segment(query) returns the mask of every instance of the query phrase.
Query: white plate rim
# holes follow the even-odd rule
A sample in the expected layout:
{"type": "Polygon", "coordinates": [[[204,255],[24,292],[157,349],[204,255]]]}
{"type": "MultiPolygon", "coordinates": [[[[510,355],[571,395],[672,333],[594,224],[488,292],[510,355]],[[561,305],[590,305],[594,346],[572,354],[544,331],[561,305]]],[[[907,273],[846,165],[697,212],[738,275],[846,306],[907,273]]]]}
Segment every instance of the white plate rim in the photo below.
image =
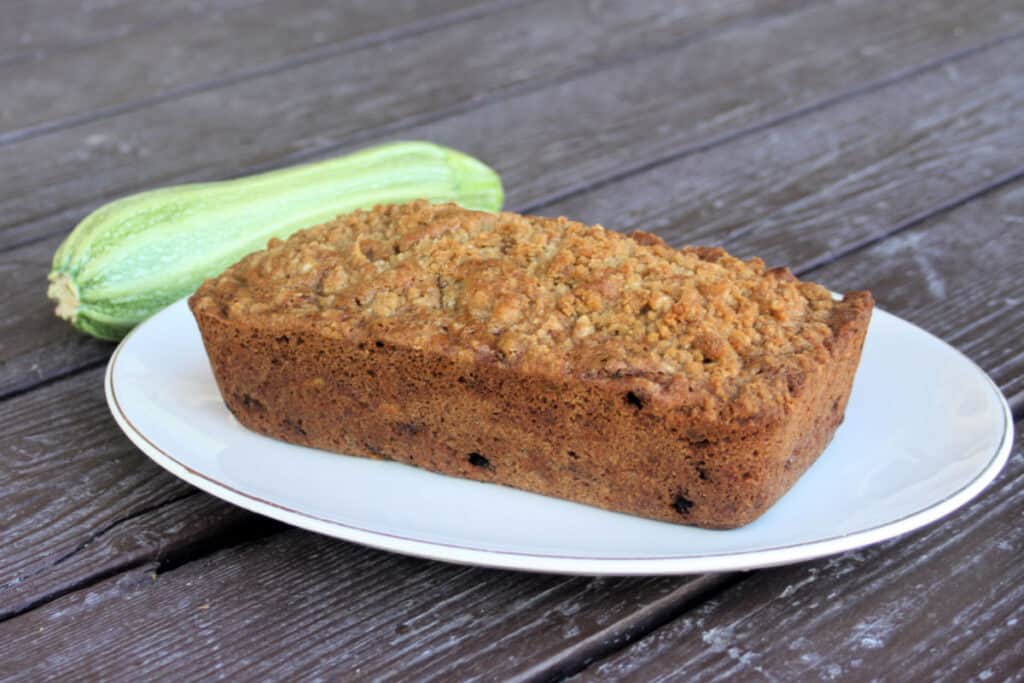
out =
{"type": "Polygon", "coordinates": [[[1002,409],[1003,425],[999,444],[982,470],[955,492],[917,511],[876,526],[818,540],[747,551],[702,554],[632,557],[611,557],[540,554],[489,549],[421,539],[370,529],[324,518],[249,494],[182,463],[153,442],[132,423],[118,400],[113,376],[119,355],[135,334],[150,321],[145,321],[129,333],[114,350],[106,368],[104,384],[107,403],[118,426],[144,454],[168,472],[207,493],[250,511],[300,528],[373,548],[421,558],[474,566],[546,573],[601,576],[634,576],[679,575],[745,570],[783,565],[825,557],[897,537],[932,523],[968,503],[993,481],[1008,460],[1013,441],[1013,417],[1000,389],[979,366],[957,349],[929,332],[894,315],[958,355],[987,381],[1002,409]]]}

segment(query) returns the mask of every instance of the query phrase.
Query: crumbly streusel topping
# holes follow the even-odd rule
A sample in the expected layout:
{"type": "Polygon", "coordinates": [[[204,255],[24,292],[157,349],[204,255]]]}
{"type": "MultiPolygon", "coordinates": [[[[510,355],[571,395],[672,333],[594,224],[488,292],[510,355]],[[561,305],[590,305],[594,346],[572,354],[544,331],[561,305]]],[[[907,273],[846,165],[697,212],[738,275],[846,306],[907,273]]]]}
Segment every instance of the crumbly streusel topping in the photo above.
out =
{"type": "Polygon", "coordinates": [[[424,201],[354,213],[294,235],[286,241],[272,240],[267,249],[250,255],[207,284],[197,294],[198,307],[253,324],[313,325],[328,335],[368,337],[415,348],[430,348],[468,360],[500,362],[529,372],[564,373],[595,378],[631,377],[648,382],[652,393],[665,393],[681,377],[689,387],[699,385],[724,398],[738,396],[754,407],[776,391],[780,369],[803,367],[808,362],[820,362],[826,340],[834,333],[829,324],[835,303],[825,288],[796,280],[785,271],[767,269],[759,258],[743,262],[718,249],[672,249],[655,237],[639,233],[632,237],[566,220],[468,211],[451,204],[434,206],[424,201]]]}

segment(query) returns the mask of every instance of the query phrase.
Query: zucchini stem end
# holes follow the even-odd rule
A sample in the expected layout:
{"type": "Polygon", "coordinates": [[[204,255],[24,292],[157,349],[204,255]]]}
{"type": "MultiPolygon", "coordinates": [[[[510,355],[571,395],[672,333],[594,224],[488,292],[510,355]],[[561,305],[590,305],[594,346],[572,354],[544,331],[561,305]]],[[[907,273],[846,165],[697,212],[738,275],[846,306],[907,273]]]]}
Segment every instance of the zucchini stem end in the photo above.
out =
{"type": "Polygon", "coordinates": [[[67,273],[59,272],[51,272],[48,277],[50,282],[47,292],[48,297],[57,302],[55,312],[58,317],[73,322],[77,315],[80,303],[77,287],[72,279],[67,273]]]}

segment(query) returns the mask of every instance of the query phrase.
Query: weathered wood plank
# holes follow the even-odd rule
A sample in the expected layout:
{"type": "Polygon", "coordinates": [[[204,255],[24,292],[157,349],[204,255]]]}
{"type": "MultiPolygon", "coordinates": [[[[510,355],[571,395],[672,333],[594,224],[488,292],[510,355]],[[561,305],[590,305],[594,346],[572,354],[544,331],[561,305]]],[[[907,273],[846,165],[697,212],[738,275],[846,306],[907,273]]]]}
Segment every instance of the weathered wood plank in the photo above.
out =
{"type": "MultiPolygon", "coordinates": [[[[646,45],[651,47],[689,39],[741,17],[747,23],[763,13],[798,4],[792,1],[760,3],[754,12],[748,0],[727,3],[695,3],[682,10],[671,11],[664,3],[633,4],[595,13],[589,3],[577,2],[566,5],[555,21],[545,19],[546,7],[530,7],[509,16],[503,15],[482,24],[483,33],[504,36],[505,49],[497,51],[501,57],[488,66],[517,64],[512,53],[533,41],[538,62],[526,69],[501,69],[500,73],[517,83],[540,73],[540,67],[560,63],[563,70],[579,68],[574,59],[609,60],[626,55],[646,45]],[[571,26],[577,39],[574,49],[559,52],[563,37],[571,26]],[[540,33],[530,27],[542,26],[540,33]]],[[[103,359],[112,346],[88,339],[54,320],[42,295],[49,259],[57,243],[52,241],[0,255],[0,286],[12,299],[0,322],[0,397],[103,359]]],[[[110,147],[116,157],[124,148],[112,138],[86,140],[86,146],[110,147]]],[[[48,160],[30,155],[22,159],[33,167],[46,164],[48,160]]],[[[145,163],[159,169],[165,160],[161,157],[145,163]]],[[[391,48],[381,47],[374,54],[385,59],[391,48]]],[[[428,87],[420,92],[428,99],[434,96],[428,87]]],[[[223,125],[230,128],[234,124],[217,115],[223,125]]],[[[477,78],[491,78],[481,70],[477,71],[477,78]]],[[[436,39],[427,36],[420,39],[427,44],[436,39]]],[[[86,174],[93,175],[99,171],[93,167],[86,174]]],[[[447,85],[438,85],[435,89],[445,91],[447,85]]],[[[25,145],[14,145],[21,154],[25,145]]],[[[525,147],[518,155],[530,155],[525,147]]],[[[451,41],[452,34],[439,37],[451,41]]],[[[445,58],[451,58],[451,52],[444,51],[445,58]]]]}
{"type": "Polygon", "coordinates": [[[672,244],[716,244],[744,257],[758,255],[771,264],[804,270],[852,247],[886,234],[890,230],[1019,169],[1024,155],[1024,39],[993,48],[782,124],[651,169],[540,208],[544,215],[564,215],[626,231],[639,229],[657,232],[672,244]]]}
{"type": "MultiPolygon", "coordinates": [[[[39,376],[52,377],[54,373],[66,371],[65,360],[68,355],[79,354],[80,360],[87,361],[102,360],[109,346],[86,341],[52,318],[47,305],[40,296],[43,289],[43,278],[50,253],[55,243],[41,243],[13,253],[16,257],[5,272],[12,279],[5,283],[5,291],[12,292],[15,300],[20,297],[32,302],[29,306],[15,305],[11,309],[24,312],[10,316],[9,334],[3,336],[8,351],[22,341],[26,343],[19,349],[31,354],[30,361],[19,367],[25,370],[26,365],[39,376]],[[55,340],[53,345],[46,347],[32,346],[39,339],[55,340]]],[[[104,526],[104,519],[83,519],[78,528],[79,538],[88,537],[93,530],[104,526]]],[[[23,373],[12,373],[19,366],[8,363],[6,367],[8,387],[18,388],[17,382],[32,381],[23,373]]],[[[51,582],[41,584],[46,591],[52,591],[68,580],[63,574],[53,573],[51,577],[40,577],[51,582]]],[[[76,468],[72,467],[67,472],[73,477],[78,475],[76,468]]],[[[163,500],[171,500],[175,494],[172,489],[163,500]]],[[[180,546],[187,547],[187,539],[181,539],[180,546]]],[[[149,465],[140,460],[143,468],[149,465]]],[[[58,548],[55,552],[68,552],[58,548]]]]}
{"type": "MultiPolygon", "coordinates": [[[[532,6],[514,14],[481,21],[483,34],[508,37],[485,64],[473,71],[478,79],[494,81],[492,72],[517,84],[557,66],[563,71],[587,67],[585,62],[614,61],[641,48],[650,49],[682,40],[694,39],[740,17],[747,24],[761,16],[799,3],[778,0],[759,4],[754,12],[747,0],[726,3],[702,2],[672,11],[663,3],[617,5],[613,11],[594,12],[591,4],[580,1],[563,4],[562,13],[549,18],[549,6],[532,6]],[[531,45],[531,64],[508,68],[519,63],[513,55],[531,45]],[[575,38],[570,49],[563,49],[564,37],[571,30],[575,38]]],[[[0,397],[105,358],[111,346],[91,340],[53,319],[43,295],[49,259],[57,243],[52,241],[9,252],[0,251],[0,285],[13,299],[0,320],[0,397]]],[[[436,82],[413,89],[428,101],[450,92],[452,50],[462,50],[462,41],[442,48],[434,64],[436,82]]],[[[22,173],[51,162],[44,156],[33,156],[30,142],[12,147],[24,155],[22,173]]],[[[84,143],[116,157],[123,151],[122,142],[108,137],[84,143]]],[[[424,45],[458,39],[458,29],[449,34],[417,38],[424,45]]],[[[144,160],[147,171],[161,168],[165,156],[144,160]]],[[[210,115],[226,128],[232,128],[234,123],[217,110],[210,115]]],[[[376,59],[385,61],[394,48],[385,46],[373,51],[376,59]]],[[[206,146],[175,143],[182,153],[201,151],[206,146]]],[[[476,140],[490,132],[471,128],[465,141],[476,140]]],[[[525,146],[513,151],[525,161],[533,152],[525,146]]],[[[97,177],[101,168],[79,169],[87,175],[97,177]]],[[[374,80],[363,88],[382,88],[382,82],[374,80]]],[[[374,97],[391,97],[389,87],[374,97]]],[[[172,129],[192,119],[186,114],[172,129]]],[[[66,232],[70,225],[60,225],[59,232],[66,232]]],[[[408,106],[415,106],[416,96],[412,95],[408,106]]],[[[258,146],[261,139],[251,141],[258,146]]]]}
{"type": "Polygon", "coordinates": [[[954,345],[989,373],[1006,395],[1018,417],[1024,407],[1024,347],[1020,342],[1020,330],[1024,329],[1024,299],[1021,295],[1020,277],[1024,244],[1024,180],[1020,180],[959,208],[810,272],[810,276],[838,290],[867,287],[875,293],[879,306],[895,312],[954,345]]]}
{"type": "MultiPolygon", "coordinates": [[[[854,100],[593,190],[543,208],[542,213],[576,217],[625,231],[640,229],[656,232],[672,243],[723,244],[738,256],[763,256],[769,263],[791,265],[797,272],[886,233],[957,196],[965,195],[1005,174],[1018,171],[1024,144],[1024,78],[1017,67],[1024,55],[1017,44],[996,48],[854,100]]],[[[995,376],[1016,408],[1024,403],[1021,355],[1004,341],[1021,322],[1016,314],[1019,288],[1011,273],[1019,267],[1019,215],[1008,207],[995,221],[984,214],[992,205],[984,202],[968,211],[952,213],[961,244],[946,254],[942,272],[962,281],[975,275],[966,264],[984,273],[994,269],[1003,280],[970,280],[977,291],[957,290],[955,318],[942,308],[945,295],[954,287],[937,280],[926,286],[913,279],[897,286],[903,273],[892,273],[880,303],[912,314],[911,320],[960,346],[995,376]],[[919,301],[889,297],[936,294],[931,310],[918,312],[919,301]],[[979,310],[985,311],[976,328],[970,323],[979,310]],[[963,272],[955,270],[960,258],[965,265],[963,272]]],[[[861,288],[856,279],[831,277],[844,272],[829,268],[814,273],[834,289],[861,288]]],[[[920,239],[916,230],[890,244],[895,249],[905,239],[920,239]]],[[[943,244],[929,244],[930,251],[945,254],[943,244]]]]}
{"type": "MultiPolygon", "coordinates": [[[[219,662],[196,632],[199,623],[203,635],[240,643],[244,654],[257,647],[264,648],[263,664],[294,667],[296,673],[315,675],[324,661],[370,676],[383,672],[439,678],[497,671],[502,678],[530,670],[538,657],[545,660],[544,673],[562,673],[612,649],[615,639],[654,625],[682,610],[693,597],[692,584],[637,581],[595,585],[584,579],[530,578],[481,570],[438,569],[439,565],[362,550],[290,530],[261,544],[224,551],[207,562],[190,563],[127,592],[116,577],[94,588],[78,591],[0,626],[0,638],[10,632],[14,648],[43,624],[54,632],[38,641],[40,666],[62,672],[60,643],[82,643],[75,629],[115,628],[110,641],[101,640],[96,649],[74,655],[111,676],[136,671],[141,655],[173,637],[183,655],[173,663],[154,661],[144,674],[188,675],[227,665],[225,676],[260,676],[264,671],[248,660],[235,664],[219,662]],[[335,621],[310,619],[302,607],[312,595],[323,595],[335,621]],[[610,598],[615,608],[587,596],[574,603],[567,620],[550,621],[551,615],[566,611],[564,600],[597,593],[610,598]],[[399,625],[426,609],[433,606],[426,621],[406,627],[422,639],[406,638],[399,625]],[[398,597],[384,598],[360,581],[371,581],[398,597]],[[264,635],[269,628],[283,645],[268,650],[264,635]],[[144,635],[126,640],[115,622],[144,635]],[[309,657],[295,651],[294,642],[312,643],[309,657]],[[502,615],[504,626],[482,618],[477,615],[502,615]],[[444,586],[425,578],[444,571],[444,586]],[[510,604],[504,586],[524,599],[510,604]],[[417,659],[413,653],[430,651],[429,661],[417,659]],[[189,582],[206,590],[186,592],[189,582]],[[576,650],[578,637],[591,645],[576,650]],[[552,648],[538,652],[538,641],[552,648]],[[366,632],[352,625],[366,622],[366,632]]],[[[990,318],[1020,316],[1020,306],[986,309],[971,298],[982,286],[999,296],[1001,282],[1015,283],[1021,235],[1014,221],[1024,207],[1024,182],[1005,188],[812,273],[836,288],[871,287],[890,310],[913,319],[935,308],[928,327],[941,335],[965,328],[986,335],[990,318]],[[921,253],[928,254],[928,277],[908,277],[921,253]],[[971,242],[988,245],[968,261],[955,257],[971,242]],[[933,257],[943,244],[950,258],[933,257]],[[947,286],[943,298],[934,287],[940,281],[947,286]],[[930,281],[933,291],[920,298],[930,281]]],[[[997,498],[1012,472],[968,511],[904,540],[817,563],[821,574],[847,572],[875,553],[904,553],[909,563],[925,552],[915,539],[946,544],[928,551],[936,561],[914,565],[933,578],[957,557],[970,558],[976,543],[995,543],[971,515],[982,515],[987,524],[1012,525],[1024,491],[1024,479],[1016,477],[1010,502],[997,498]],[[957,542],[968,550],[958,556],[957,542]]],[[[733,671],[728,646],[720,654],[726,673],[733,671]]],[[[716,648],[718,630],[696,646],[716,648]]],[[[905,596],[917,584],[911,581],[891,589],[905,596]]],[[[945,606],[918,606],[919,610],[941,612],[945,606]]],[[[734,609],[748,614],[749,600],[734,609]]],[[[833,671],[823,659],[820,672],[833,671]]],[[[784,584],[796,586],[802,575],[784,584]]],[[[821,630],[821,621],[806,627],[821,630]]]]}
{"type": "Polygon", "coordinates": [[[217,554],[163,574],[119,576],[57,600],[42,608],[0,624],[0,652],[17,657],[0,657],[0,675],[6,680],[31,680],[85,670],[103,679],[125,676],[130,657],[132,676],[253,680],[269,676],[302,679],[336,676],[384,680],[506,680],[526,668],[542,674],[544,663],[570,647],[606,637],[609,625],[636,615],[636,595],[644,595],[653,616],[658,604],[674,604],[716,585],[715,579],[689,580],[677,578],[623,579],[572,578],[471,568],[399,557],[296,530],[217,554]],[[92,636],[83,639],[78,632],[88,622],[92,636]],[[174,639],[173,655],[165,648],[169,636],[174,639]]]}
{"type": "MultiPolygon", "coordinates": [[[[836,122],[830,140],[855,152],[829,157],[829,145],[792,160],[770,135],[750,139],[748,144],[764,153],[754,179],[743,174],[751,160],[739,142],[693,158],[693,165],[669,169],[668,178],[688,178],[700,187],[723,188],[718,196],[728,207],[759,191],[767,198],[751,216],[785,210],[787,203],[804,204],[806,194],[818,186],[811,177],[800,175],[805,168],[827,176],[836,173],[822,158],[854,175],[862,168],[871,168],[881,178],[914,177],[916,157],[892,152],[904,148],[903,138],[885,138],[885,144],[878,143],[858,125],[859,118],[843,112],[859,110],[853,101],[779,129],[778,140],[787,140],[790,127],[804,125],[813,131],[824,125],[827,116],[836,122]],[[850,141],[857,141],[877,154],[864,157],[850,141]],[[790,179],[787,191],[773,191],[780,179],[790,179]],[[736,166],[723,165],[734,159],[736,166]]],[[[956,317],[934,319],[919,299],[904,298],[929,292],[927,287],[884,285],[882,304],[905,314],[932,331],[961,343],[957,335],[967,334],[961,347],[994,373],[1017,403],[1021,394],[1019,352],[1000,340],[1018,324],[1018,315],[987,308],[1014,296],[1012,273],[1018,248],[1003,249],[1008,240],[1014,245],[1012,224],[1004,225],[996,232],[973,232],[958,227],[953,230],[989,246],[966,251],[975,255],[970,267],[957,272],[955,259],[942,264],[943,276],[953,282],[945,288],[958,296],[947,296],[945,302],[930,301],[936,311],[956,311],[956,317]],[[986,276],[990,272],[1003,273],[997,281],[1006,285],[1002,290],[992,285],[986,276]],[[980,301],[976,293],[992,292],[989,301],[980,301]]],[[[38,243],[12,253],[19,257],[0,273],[0,286],[15,303],[0,340],[5,353],[20,353],[29,360],[13,361],[17,356],[4,356],[9,362],[0,368],[1,386],[18,388],[31,378],[13,369],[26,368],[50,377],[67,369],[66,362],[86,363],[104,360],[110,346],[88,341],[51,316],[48,304],[41,298],[46,264],[56,241],[38,243]]],[[[663,181],[649,182],[644,178],[635,188],[629,179],[620,186],[612,184],[586,196],[611,225],[624,228],[651,227],[674,241],[681,241],[677,226],[690,224],[690,214],[701,199],[700,192],[672,192],[663,181]],[[634,212],[646,205],[635,201],[646,187],[648,205],[665,210],[670,219],[660,224],[645,214],[637,224],[634,212]]],[[[969,92],[962,84],[971,83],[970,91],[988,91],[996,101],[1006,97],[1007,106],[1018,106],[1022,91],[1012,88],[1015,76],[1003,75],[997,50],[964,61],[959,67],[966,79],[950,82],[933,74],[919,77],[924,87],[908,83],[897,86],[919,94],[920,111],[882,91],[865,99],[860,108],[873,116],[892,117],[895,111],[905,111],[910,122],[924,111],[934,111],[943,100],[956,101],[969,92]]],[[[874,200],[887,202],[889,215],[898,218],[922,210],[921,197],[936,202],[942,196],[909,191],[905,182],[881,183],[889,190],[871,193],[874,200]]],[[[955,138],[946,138],[951,150],[974,150],[957,161],[966,171],[958,181],[969,184],[972,171],[988,163],[982,155],[975,164],[970,153],[1012,152],[1012,147],[998,144],[985,126],[978,126],[981,137],[973,137],[973,146],[955,138]]],[[[855,194],[821,207],[821,224],[815,230],[826,232],[845,215],[862,209],[855,194]]],[[[108,521],[84,517],[74,528],[71,539],[51,552],[61,554],[69,543],[79,542],[108,521]]],[[[95,412],[65,427],[69,435],[93,430],[92,420],[106,417],[101,405],[95,412]]],[[[868,276],[839,280],[828,269],[820,274],[830,286],[852,288],[863,286],[868,276]]],[[[46,477],[59,482],[61,474],[73,478],[83,476],[75,464],[61,461],[59,471],[47,472],[46,477]]],[[[800,255],[803,248],[799,231],[779,245],[800,255]]],[[[995,226],[981,215],[968,217],[966,225],[995,226]]],[[[894,128],[910,131],[912,127],[901,119],[888,118],[894,128]]],[[[119,453],[134,451],[121,439],[114,450],[119,453]]],[[[178,489],[168,489],[159,500],[168,500],[181,493],[178,489]]],[[[45,416],[57,410],[28,404],[45,416]]],[[[149,462],[137,455],[136,467],[149,468],[149,462]]],[[[748,249],[741,239],[732,246],[742,253],[748,249]]],[[[578,212],[596,211],[583,202],[578,212]]],[[[935,126],[946,127],[946,120],[937,117],[935,126]]],[[[56,575],[51,580],[62,586],[63,577],[56,575]]],[[[51,584],[43,582],[42,587],[51,591],[51,584]]],[[[898,282],[899,270],[891,276],[898,282]]],[[[55,519],[63,512],[53,511],[55,519]]]]}
{"type": "Polygon", "coordinates": [[[144,566],[155,570],[190,561],[210,551],[244,543],[280,531],[281,525],[195,491],[190,491],[177,498],[140,508],[134,500],[124,514],[91,533],[81,542],[48,564],[41,562],[34,568],[35,572],[19,576],[0,587],[0,620],[8,619],[78,588],[90,585],[106,577],[120,574],[144,566]]]}
{"type": "MultiPolygon", "coordinates": [[[[25,663],[14,669],[10,658],[0,659],[0,673],[32,678],[66,675],[72,665],[111,677],[128,675],[190,677],[216,670],[218,678],[256,680],[272,671],[292,676],[358,675],[372,678],[432,680],[507,680],[565,674],[629,633],[616,628],[647,608],[652,624],[674,608],[721,586],[713,579],[597,579],[556,577],[457,567],[380,553],[295,530],[223,552],[141,582],[123,574],[0,624],[0,648],[19,653],[25,663]],[[559,655],[586,640],[597,641],[574,662],[562,662],[559,655]],[[173,659],[145,655],[165,648],[169,638],[175,643],[173,659]],[[233,655],[221,658],[211,642],[229,643],[233,655]]],[[[1004,676],[1017,670],[1024,571],[1016,559],[1024,539],[1016,514],[1024,497],[1024,456],[1020,439],[1006,476],[952,522],[880,546],[813,563],[755,573],[581,677],[602,680],[722,680],[743,673],[788,681],[811,675],[867,680],[913,659],[907,675],[943,671],[951,681],[989,669],[1004,676]],[[858,596],[878,610],[868,616],[845,612],[858,596]],[[755,604],[766,593],[773,598],[767,606],[755,604]]]]}
{"type": "MultiPolygon", "coordinates": [[[[657,232],[673,243],[723,243],[740,255],[761,254],[773,262],[790,264],[799,269],[825,254],[868,239],[1012,169],[1022,158],[1017,142],[1024,110],[1024,77],[1018,68],[1019,45],[1005,44],[761,132],[756,133],[541,208],[540,213],[569,216],[623,230],[642,229],[657,232]]],[[[0,396],[105,357],[110,346],[86,339],[54,318],[43,295],[48,261],[58,241],[52,239],[0,254],[0,287],[9,293],[7,312],[0,320],[0,396]]],[[[524,144],[507,150],[505,159],[529,158],[532,149],[524,144]]],[[[573,175],[571,158],[563,163],[565,175],[573,175]]]]}
{"type": "Polygon", "coordinates": [[[754,573],[728,590],[570,680],[577,681],[626,681],[831,680],[858,681],[899,679],[939,681],[1020,680],[1024,664],[1021,642],[1024,635],[1024,525],[1020,525],[1020,510],[1024,502],[1024,423],[1018,422],[1015,451],[1003,475],[982,496],[947,522],[874,547],[824,560],[754,573]]]}
{"type": "MultiPolygon", "coordinates": [[[[636,679],[723,680],[745,674],[786,681],[813,677],[869,680],[897,670],[907,679],[966,680],[989,670],[998,681],[1020,673],[1024,655],[1019,646],[1024,629],[1024,568],[1018,560],[1024,545],[1024,528],[1019,524],[1024,495],[1024,439],[1019,422],[1015,456],[990,489],[964,510],[907,537],[837,557],[759,573],[585,673],[584,680],[636,679]]],[[[1019,297],[1020,255],[1024,240],[1019,221],[1024,212],[1024,182],[1019,182],[813,272],[814,276],[839,287],[868,287],[882,305],[954,342],[985,367],[999,348],[1005,358],[994,375],[1005,391],[1019,382],[1024,360],[1020,343],[1004,341],[1024,326],[1024,302],[1019,297]]]]}
{"type": "MultiPolygon", "coordinates": [[[[503,648],[511,648],[514,652],[516,647],[521,652],[532,649],[535,645],[536,641],[531,641],[527,639],[517,641],[513,638],[512,642],[507,640],[502,645],[503,648]]],[[[466,662],[466,658],[471,656],[469,655],[466,650],[454,652],[450,651],[448,653],[452,656],[448,659],[449,663],[453,660],[458,661],[464,666],[469,666],[466,662]]],[[[473,584],[467,588],[463,586],[463,590],[469,590],[471,595],[477,591],[480,590],[479,586],[490,580],[478,579],[476,584],[473,584]]],[[[621,623],[613,623],[610,625],[605,625],[605,633],[612,634],[607,637],[611,637],[618,634],[617,626],[621,623]]],[[[442,592],[434,595],[429,599],[425,599],[419,604],[432,604],[438,601],[445,594],[442,592]]],[[[544,588],[535,586],[533,590],[525,589],[524,594],[531,596],[535,596],[544,591],[544,588]]],[[[495,603],[487,603],[497,605],[496,609],[501,610],[506,603],[500,599],[495,603]]],[[[667,600],[673,604],[679,604],[673,601],[679,597],[677,596],[671,599],[663,598],[656,598],[652,600],[656,603],[659,600],[667,600]]],[[[472,646],[479,646],[481,641],[477,640],[472,642],[467,643],[467,650],[472,648],[472,646]]],[[[549,626],[541,627],[540,631],[536,631],[533,633],[540,633],[549,634],[546,630],[551,628],[550,624],[547,625],[549,626]]],[[[628,621],[636,611],[628,611],[622,613],[630,614],[630,616],[622,617],[624,621],[629,622],[628,621]]],[[[456,600],[453,607],[457,609],[465,603],[460,600],[456,600]]],[[[478,660],[477,658],[475,666],[482,667],[486,666],[485,661],[478,660]]],[[[496,656],[509,650],[498,648],[498,649],[490,651],[499,653],[496,656]]],[[[286,600],[286,598],[279,595],[275,597],[271,596],[271,599],[286,600]]],[[[537,614],[526,614],[526,618],[537,618],[537,614]]],[[[448,633],[454,638],[459,638],[459,632],[454,633],[448,633]]],[[[550,603],[545,603],[542,599],[539,603],[543,606],[552,604],[550,603]]],[[[142,522],[143,517],[139,516],[134,521],[142,522]]],[[[361,608],[365,610],[370,609],[367,605],[362,605],[361,608]]],[[[390,565],[385,565],[382,569],[386,572],[390,565]]],[[[219,626],[215,624],[212,628],[223,628],[223,624],[219,626]]],[[[443,667],[448,665],[446,665],[443,660],[438,666],[443,667]]],[[[451,618],[453,612],[447,612],[446,616],[451,618]]],[[[413,560],[399,560],[403,562],[416,562],[413,560]]],[[[304,634],[306,638],[310,638],[310,633],[308,632],[304,634]]],[[[523,659],[519,659],[519,664],[523,665],[523,659]]],[[[129,573],[127,577],[132,577],[133,573],[129,573]]],[[[450,669],[445,669],[442,671],[453,671],[450,669]]],[[[170,572],[166,575],[171,575],[175,572],[170,572]]],[[[87,595],[87,592],[84,592],[80,595],[87,595]]],[[[153,628],[153,623],[151,623],[149,628],[153,628]]],[[[650,598],[650,594],[647,594],[646,598],[650,598]]],[[[184,506],[186,502],[182,501],[182,505],[184,506]]],[[[374,566],[375,570],[377,567],[375,564],[374,566]]],[[[459,581],[457,578],[453,581],[459,581]]],[[[206,610],[197,610],[201,612],[206,610]]],[[[116,581],[112,583],[118,583],[116,581]]],[[[571,631],[571,625],[569,628],[571,631]]],[[[557,654],[553,656],[558,656],[557,654]]]]}
{"type": "Polygon", "coordinates": [[[405,34],[422,31],[510,6],[508,0],[406,0],[384,3],[368,0],[324,3],[313,0],[269,0],[242,2],[235,1],[178,12],[163,11],[164,20],[150,20],[143,28],[118,21],[116,27],[107,29],[107,40],[79,47],[71,54],[62,49],[48,58],[44,55],[0,67],[6,86],[0,113],[0,144],[186,93],[214,88],[228,80],[233,81],[340,54],[371,42],[381,42],[405,34]]]}
{"type": "MultiPolygon", "coordinates": [[[[756,23],[726,21],[720,30],[683,28],[653,30],[649,22],[608,30],[606,12],[566,24],[556,17],[543,22],[522,12],[479,20],[384,46],[374,46],[273,76],[169,102],[137,113],[108,119],[12,145],[0,159],[0,211],[8,245],[63,232],[102,200],[157,184],[228,176],[241,171],[341,151],[402,132],[402,137],[422,137],[457,146],[494,164],[507,181],[511,207],[531,206],[703,144],[826,102],[881,79],[900,77],[920,64],[1004,35],[1010,18],[1024,19],[1020,3],[1004,0],[969,7],[947,0],[935,9],[929,0],[918,0],[895,7],[877,0],[813,6],[756,23]],[[638,40],[658,53],[594,71],[611,56],[635,52],[638,40]],[[463,60],[469,35],[491,36],[473,43],[480,48],[472,61],[463,60]],[[456,81],[450,66],[463,62],[456,81]],[[564,172],[569,159],[575,172],[564,172]]],[[[780,10],[758,2],[759,11],[780,10]]]]}
{"type": "Polygon", "coordinates": [[[107,0],[101,3],[69,3],[64,0],[8,0],[4,5],[4,20],[0,25],[0,66],[25,61],[42,59],[57,53],[71,51],[137,32],[149,30],[177,21],[185,21],[204,12],[216,12],[254,0],[207,0],[203,3],[192,0],[169,0],[162,2],[139,2],[135,0],[107,0]]]}
{"type": "Polygon", "coordinates": [[[3,311],[0,315],[0,398],[106,360],[114,347],[112,343],[100,341],[80,333],[55,315],[50,301],[46,299],[47,277],[53,254],[60,242],[60,238],[34,243],[19,249],[0,253],[0,287],[5,299],[3,311]]]}
{"type": "Polygon", "coordinates": [[[61,383],[50,385],[14,400],[0,403],[2,457],[0,461],[0,506],[4,511],[0,560],[0,617],[22,611],[30,605],[89,580],[142,562],[160,559],[232,535],[245,538],[273,526],[238,508],[203,495],[193,495],[195,490],[148,461],[121,433],[106,409],[101,371],[90,371],[61,383]]]}

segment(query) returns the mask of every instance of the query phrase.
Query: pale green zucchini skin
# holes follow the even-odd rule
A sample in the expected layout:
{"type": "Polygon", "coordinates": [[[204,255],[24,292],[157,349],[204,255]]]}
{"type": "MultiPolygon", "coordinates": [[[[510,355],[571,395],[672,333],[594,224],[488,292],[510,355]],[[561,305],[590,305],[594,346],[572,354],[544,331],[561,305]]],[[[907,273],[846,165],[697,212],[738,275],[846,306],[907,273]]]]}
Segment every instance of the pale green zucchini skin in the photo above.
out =
{"type": "Polygon", "coordinates": [[[54,254],[48,295],[58,302],[57,313],[83,332],[103,339],[118,340],[142,320],[195,290],[202,281],[219,273],[246,254],[264,247],[271,237],[284,238],[297,231],[357,209],[424,198],[436,203],[452,201],[471,209],[498,211],[504,199],[500,177],[482,162],[457,151],[427,142],[398,142],[365,149],[346,156],[232,180],[170,187],[140,193],[109,203],[83,219],[54,254]]]}

